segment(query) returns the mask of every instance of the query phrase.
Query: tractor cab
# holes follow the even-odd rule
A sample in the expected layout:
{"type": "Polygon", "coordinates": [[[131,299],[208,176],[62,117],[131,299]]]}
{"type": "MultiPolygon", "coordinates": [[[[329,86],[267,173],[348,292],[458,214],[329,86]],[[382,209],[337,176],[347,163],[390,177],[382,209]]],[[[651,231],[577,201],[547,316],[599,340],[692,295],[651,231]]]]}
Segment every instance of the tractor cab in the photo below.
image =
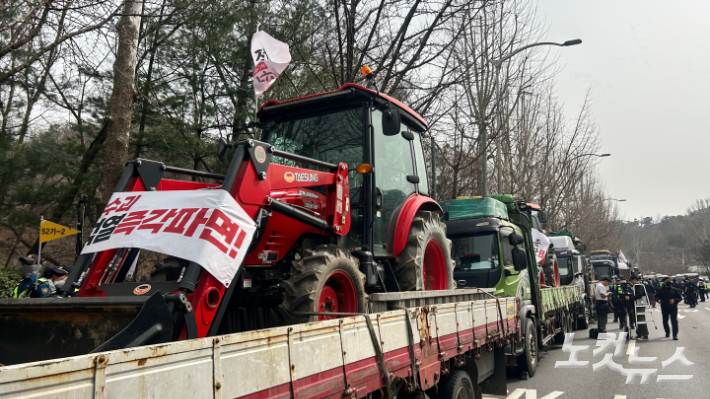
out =
{"type": "MultiPolygon", "coordinates": [[[[429,196],[429,191],[426,168],[420,135],[426,131],[427,125],[423,118],[409,108],[393,98],[354,84],[348,84],[335,91],[280,102],[271,100],[260,109],[258,116],[263,128],[262,140],[272,145],[278,150],[331,163],[345,162],[348,168],[351,214],[351,228],[347,238],[347,247],[356,250],[371,251],[375,257],[391,257],[393,253],[394,224],[406,200],[414,196],[429,196]]],[[[296,165],[292,160],[272,160],[296,165]]],[[[296,176],[297,183],[308,176],[296,176]]],[[[304,191],[301,195],[310,196],[314,194],[304,191]]]]}
{"type": "Polygon", "coordinates": [[[0,330],[0,363],[9,364],[48,359],[48,348],[55,348],[53,356],[58,357],[174,341],[326,319],[367,312],[368,293],[454,289],[450,250],[440,206],[430,198],[421,138],[428,126],[420,116],[397,100],[355,84],[347,84],[337,90],[282,102],[269,101],[257,112],[263,137],[229,143],[220,139],[220,159],[233,149],[232,160],[224,175],[169,166],[161,162],[137,159],[129,162],[114,192],[126,201],[107,207],[104,213],[124,212],[94,229],[105,245],[94,251],[86,251],[78,258],[58,299],[24,301],[0,300],[0,322],[15,328],[0,330]],[[163,260],[146,281],[126,281],[126,276],[140,266],[155,266],[138,255],[147,250],[163,260]],[[31,349],[15,343],[43,341],[23,339],[31,334],[45,337],[47,324],[53,327],[44,346],[31,349]],[[144,229],[158,235],[125,236],[144,229]],[[66,343],[65,337],[91,337],[66,343]],[[188,237],[190,241],[176,241],[177,235],[188,237]],[[172,178],[191,175],[192,180],[172,178]]]}

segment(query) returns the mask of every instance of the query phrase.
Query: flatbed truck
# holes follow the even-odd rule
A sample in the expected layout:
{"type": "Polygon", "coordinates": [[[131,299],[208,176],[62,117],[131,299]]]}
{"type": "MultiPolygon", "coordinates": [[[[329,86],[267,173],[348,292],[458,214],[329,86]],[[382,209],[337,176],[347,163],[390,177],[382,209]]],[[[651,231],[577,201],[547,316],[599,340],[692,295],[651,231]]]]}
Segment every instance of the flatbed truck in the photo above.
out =
{"type": "Polygon", "coordinates": [[[532,237],[532,228],[541,224],[537,216],[542,214],[539,209],[509,195],[463,198],[442,202],[448,237],[452,240],[452,256],[455,262],[454,277],[460,287],[495,288],[495,296],[516,296],[521,302],[518,318],[523,341],[520,346],[507,347],[508,364],[518,369],[523,378],[533,377],[537,367],[539,348],[549,348],[555,338],[559,344],[564,341],[564,334],[574,329],[574,314],[584,312],[580,286],[547,287],[541,288],[539,270],[535,254],[535,247],[532,237]]]}
{"type": "Polygon", "coordinates": [[[216,398],[311,398],[342,397],[346,398],[379,397],[391,398],[407,393],[418,394],[438,388],[438,398],[481,398],[482,392],[506,395],[505,347],[515,347],[520,339],[518,298],[493,296],[493,289],[468,289],[430,292],[411,292],[371,294],[368,303],[370,313],[295,325],[82,355],[66,358],[0,367],[0,398],[146,398],[161,397],[216,398]]]}

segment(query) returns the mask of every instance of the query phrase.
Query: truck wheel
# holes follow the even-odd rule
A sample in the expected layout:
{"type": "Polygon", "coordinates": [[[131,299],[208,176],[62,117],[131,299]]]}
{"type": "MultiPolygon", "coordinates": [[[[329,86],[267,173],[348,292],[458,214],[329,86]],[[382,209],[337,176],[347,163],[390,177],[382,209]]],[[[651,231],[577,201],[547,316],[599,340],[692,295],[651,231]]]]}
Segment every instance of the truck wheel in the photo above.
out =
{"type": "Polygon", "coordinates": [[[280,284],[284,291],[284,298],[279,310],[289,324],[332,319],[338,317],[334,315],[315,315],[293,314],[301,312],[307,313],[324,312],[364,313],[366,294],[364,288],[364,275],[358,270],[358,261],[346,251],[334,245],[322,245],[311,251],[307,251],[306,256],[293,264],[291,277],[280,284]]]}
{"type": "Polygon", "coordinates": [[[538,343],[537,331],[533,322],[530,318],[526,318],[526,334],[524,338],[524,353],[517,357],[518,370],[523,373],[527,373],[529,377],[533,377],[535,374],[537,366],[538,350],[537,342],[538,343]]]}
{"type": "Polygon", "coordinates": [[[438,394],[436,395],[436,399],[476,399],[474,385],[468,373],[462,370],[452,370],[448,375],[443,378],[438,385],[439,387],[438,394]]]}
{"type": "Polygon", "coordinates": [[[568,330],[569,324],[568,320],[569,316],[565,311],[559,315],[558,325],[559,327],[554,338],[556,344],[563,344],[566,334],[570,331],[568,330]]]}
{"type": "Polygon", "coordinates": [[[451,257],[450,242],[446,237],[446,229],[435,213],[428,211],[419,211],[413,219],[406,246],[396,258],[393,270],[399,286],[402,291],[442,290],[455,288],[453,280],[453,262],[451,257]]]}
{"type": "Polygon", "coordinates": [[[586,305],[586,303],[582,308],[582,313],[583,311],[582,317],[577,319],[576,322],[576,326],[578,330],[584,330],[588,328],[590,320],[590,313],[586,305]]]}

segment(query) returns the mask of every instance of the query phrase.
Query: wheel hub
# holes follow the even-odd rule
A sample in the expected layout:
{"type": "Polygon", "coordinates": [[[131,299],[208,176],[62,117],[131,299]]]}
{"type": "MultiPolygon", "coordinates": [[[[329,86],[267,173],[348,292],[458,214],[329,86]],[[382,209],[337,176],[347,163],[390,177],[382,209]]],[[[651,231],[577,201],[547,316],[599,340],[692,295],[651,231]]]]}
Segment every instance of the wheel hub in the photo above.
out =
{"type": "Polygon", "coordinates": [[[438,241],[431,239],[425,249],[423,263],[423,281],[425,290],[443,290],[447,289],[447,267],[443,250],[438,241]]]}
{"type": "MultiPolygon", "coordinates": [[[[357,298],[355,288],[351,278],[347,273],[341,270],[336,270],[327,277],[326,281],[321,290],[318,302],[318,312],[330,312],[335,313],[339,312],[350,313],[357,313],[357,298]]],[[[320,315],[318,320],[325,320],[334,319],[338,317],[337,315],[320,315]]]]}

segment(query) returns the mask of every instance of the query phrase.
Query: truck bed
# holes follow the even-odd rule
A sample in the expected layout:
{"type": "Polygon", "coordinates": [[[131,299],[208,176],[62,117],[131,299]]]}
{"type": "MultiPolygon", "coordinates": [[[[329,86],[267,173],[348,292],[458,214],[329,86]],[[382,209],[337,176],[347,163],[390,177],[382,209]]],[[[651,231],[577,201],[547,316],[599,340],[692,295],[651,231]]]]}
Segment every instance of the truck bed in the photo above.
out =
{"type": "Polygon", "coordinates": [[[542,303],[543,313],[546,315],[557,313],[563,309],[569,310],[570,308],[580,304],[581,296],[581,288],[578,286],[565,286],[561,287],[557,287],[541,288],[542,303]]]}
{"type": "Polygon", "coordinates": [[[405,387],[413,388],[416,383],[425,389],[434,385],[446,370],[449,359],[463,360],[463,354],[475,355],[520,339],[518,315],[519,301],[515,298],[497,298],[437,304],[297,325],[92,354],[54,360],[0,367],[0,396],[4,398],[136,398],[159,397],[223,398],[320,398],[333,395],[353,397],[360,397],[386,386],[386,381],[403,382],[405,387]]]}

